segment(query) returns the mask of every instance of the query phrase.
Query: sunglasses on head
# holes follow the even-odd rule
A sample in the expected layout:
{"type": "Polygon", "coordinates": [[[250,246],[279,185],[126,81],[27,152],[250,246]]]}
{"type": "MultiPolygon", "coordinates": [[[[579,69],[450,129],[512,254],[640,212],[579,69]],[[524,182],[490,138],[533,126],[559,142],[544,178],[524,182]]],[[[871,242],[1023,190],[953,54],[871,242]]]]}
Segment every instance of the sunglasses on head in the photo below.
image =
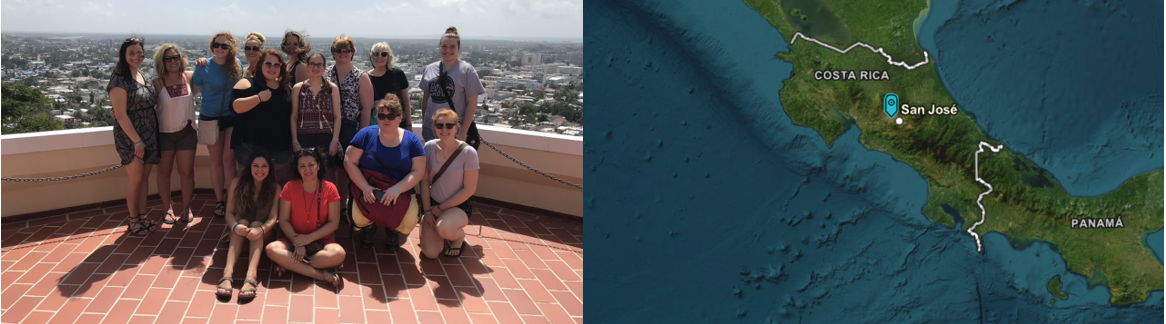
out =
{"type": "Polygon", "coordinates": [[[384,57],[388,57],[389,55],[389,53],[387,52],[375,52],[371,55],[375,56],[373,57],[377,56],[384,57]]]}
{"type": "Polygon", "coordinates": [[[458,125],[454,123],[434,123],[434,128],[437,129],[454,129],[458,125]]]}
{"type": "Polygon", "coordinates": [[[178,56],[164,56],[163,59],[164,62],[169,62],[181,60],[179,59],[182,57],[178,56]]]}
{"type": "Polygon", "coordinates": [[[246,46],[244,47],[245,51],[260,51],[262,47],[258,46],[246,46]]]}
{"type": "Polygon", "coordinates": [[[214,42],[213,41],[212,48],[213,49],[217,48],[227,50],[230,48],[229,44],[214,42]]]}
{"type": "Polygon", "coordinates": [[[388,114],[378,113],[376,117],[380,120],[391,120],[396,118],[401,115],[397,114],[388,114]]]}

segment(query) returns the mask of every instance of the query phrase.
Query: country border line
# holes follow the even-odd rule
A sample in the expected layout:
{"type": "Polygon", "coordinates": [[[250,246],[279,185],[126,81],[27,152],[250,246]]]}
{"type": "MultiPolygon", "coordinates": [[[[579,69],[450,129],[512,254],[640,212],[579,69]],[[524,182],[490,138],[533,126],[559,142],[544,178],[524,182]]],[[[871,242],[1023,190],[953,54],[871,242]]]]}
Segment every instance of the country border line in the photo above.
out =
{"type": "Polygon", "coordinates": [[[870,50],[887,58],[887,63],[894,66],[900,66],[910,70],[929,63],[929,55],[927,51],[922,51],[925,57],[924,61],[918,63],[914,65],[909,65],[904,62],[895,62],[890,55],[885,53],[882,48],[875,49],[874,47],[861,42],[857,42],[843,50],[837,48],[812,38],[808,37],[798,31],[789,42],[792,46],[799,37],[833,50],[842,54],[846,53],[850,50],[857,46],[862,46],[870,50]]]}
{"type": "Polygon", "coordinates": [[[977,252],[982,252],[982,245],[981,240],[978,234],[973,231],[978,226],[984,223],[986,215],[986,211],[981,202],[982,198],[993,191],[993,187],[979,176],[978,159],[980,153],[984,152],[984,148],[985,146],[990,149],[994,153],[998,153],[1003,147],[1003,145],[999,145],[993,148],[988,142],[981,141],[979,144],[979,148],[975,153],[975,180],[984,185],[989,189],[979,195],[976,201],[977,204],[981,210],[981,218],[966,231],[975,238],[977,246],[977,252]]]}

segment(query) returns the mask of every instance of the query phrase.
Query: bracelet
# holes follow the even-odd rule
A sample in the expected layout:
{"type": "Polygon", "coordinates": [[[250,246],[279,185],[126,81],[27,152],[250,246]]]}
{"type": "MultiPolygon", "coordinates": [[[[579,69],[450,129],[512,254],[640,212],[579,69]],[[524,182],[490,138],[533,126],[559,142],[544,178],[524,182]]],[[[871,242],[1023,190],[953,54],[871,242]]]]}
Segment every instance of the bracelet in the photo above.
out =
{"type": "Polygon", "coordinates": [[[396,191],[396,195],[400,195],[401,194],[401,190],[396,187],[398,186],[393,186],[388,189],[392,189],[396,191]]]}
{"type": "Polygon", "coordinates": [[[422,215],[432,215],[432,211],[424,211],[426,212],[422,215]]]}
{"type": "Polygon", "coordinates": [[[141,141],[139,141],[134,143],[134,147],[139,147],[144,145],[145,144],[141,141]]]}
{"type": "Polygon", "coordinates": [[[300,143],[296,142],[294,142],[293,145],[295,147],[300,147],[301,145],[300,143]]]}

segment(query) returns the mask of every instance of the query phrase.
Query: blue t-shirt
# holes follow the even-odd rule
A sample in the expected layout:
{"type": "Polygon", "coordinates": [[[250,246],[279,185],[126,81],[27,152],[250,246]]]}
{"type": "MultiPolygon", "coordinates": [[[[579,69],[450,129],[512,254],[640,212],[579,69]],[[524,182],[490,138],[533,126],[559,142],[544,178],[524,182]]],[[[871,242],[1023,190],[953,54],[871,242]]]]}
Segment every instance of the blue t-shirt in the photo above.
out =
{"type": "MultiPolygon", "coordinates": [[[[367,154],[362,154],[358,164],[359,168],[368,169],[386,175],[396,180],[400,181],[412,171],[412,158],[425,156],[424,145],[419,137],[411,132],[405,132],[401,143],[396,147],[386,147],[379,142],[379,125],[362,128],[352,140],[351,145],[364,150],[367,153],[375,155],[390,170],[385,170],[378,161],[367,154]]],[[[407,193],[413,193],[412,187],[408,189],[407,193]]]]}
{"type": "MultiPolygon", "coordinates": [[[[228,75],[223,66],[218,64],[212,59],[208,59],[205,67],[194,66],[194,72],[191,84],[201,86],[202,101],[199,113],[201,117],[236,116],[226,100],[230,100],[233,87],[238,80],[228,80],[228,75]],[[229,106],[223,107],[224,103],[229,106]]],[[[237,63],[240,60],[236,58],[237,63]]]]}

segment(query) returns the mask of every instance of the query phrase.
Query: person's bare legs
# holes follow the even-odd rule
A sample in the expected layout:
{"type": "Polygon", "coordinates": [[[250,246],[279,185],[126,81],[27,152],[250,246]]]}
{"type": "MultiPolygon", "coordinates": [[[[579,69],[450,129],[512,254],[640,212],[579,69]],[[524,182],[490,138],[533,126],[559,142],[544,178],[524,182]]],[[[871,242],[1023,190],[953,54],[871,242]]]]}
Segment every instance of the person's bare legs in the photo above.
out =
{"type": "MultiPolygon", "coordinates": [[[[224,194],[224,169],[222,164],[223,156],[224,142],[222,138],[222,132],[220,132],[219,141],[214,144],[206,145],[209,152],[210,161],[212,189],[216,198],[216,202],[223,202],[227,199],[224,194]]],[[[230,163],[234,166],[234,161],[230,163]]]]}
{"type": "MultiPolygon", "coordinates": [[[[244,284],[241,288],[241,294],[243,289],[253,288],[252,287],[257,290],[258,286],[246,282],[246,280],[250,280],[257,281],[257,268],[265,246],[266,242],[265,238],[269,235],[264,231],[261,238],[253,241],[249,241],[249,261],[244,284]]],[[[250,227],[257,227],[262,225],[264,223],[257,221],[250,222],[250,227]]],[[[251,296],[244,296],[247,297],[254,297],[253,295],[251,296]]]]}
{"type": "Polygon", "coordinates": [[[142,176],[137,193],[139,200],[137,201],[139,214],[146,214],[148,209],[147,205],[149,181],[150,173],[152,170],[153,165],[143,163],[142,171],[142,176]]]}
{"type": "Polygon", "coordinates": [[[175,151],[161,151],[161,161],[158,167],[156,177],[156,183],[163,208],[166,210],[168,216],[165,216],[164,221],[169,222],[173,222],[177,220],[171,200],[171,187],[170,182],[175,156],[175,151]]]}
{"type": "Polygon", "coordinates": [[[223,140],[222,163],[224,170],[224,187],[229,184],[231,180],[238,176],[236,165],[237,161],[234,152],[230,147],[233,132],[233,128],[229,128],[219,137],[223,140]]]}
{"type": "Polygon", "coordinates": [[[274,262],[284,269],[319,280],[325,281],[335,285],[339,283],[333,281],[332,273],[319,269],[334,267],[342,263],[346,253],[340,245],[335,243],[327,244],[324,249],[312,256],[312,264],[305,263],[299,260],[294,260],[294,246],[290,243],[282,241],[275,241],[266,245],[266,251],[269,258],[274,262]]]}
{"type": "Polygon", "coordinates": [[[193,193],[195,184],[194,177],[194,162],[196,150],[189,150],[187,151],[177,151],[176,156],[176,160],[182,189],[182,207],[179,212],[178,216],[188,222],[192,220],[194,213],[190,210],[193,197],[193,193]]]}
{"type": "Polygon", "coordinates": [[[468,218],[463,210],[455,207],[444,211],[436,221],[434,226],[426,226],[427,222],[422,222],[422,227],[420,237],[422,254],[426,257],[432,259],[436,258],[441,254],[444,249],[444,241],[451,241],[450,247],[455,248],[461,247],[465,237],[465,233],[463,229],[468,223],[468,218]]]}
{"type": "Polygon", "coordinates": [[[140,159],[134,158],[130,163],[125,166],[127,174],[128,180],[125,192],[127,211],[130,218],[128,228],[130,232],[136,235],[143,235],[147,232],[139,230],[140,226],[147,226],[148,221],[143,219],[137,219],[137,217],[142,210],[138,202],[141,198],[138,193],[141,187],[141,183],[144,181],[143,176],[144,164],[140,159]]]}
{"type": "MultiPolygon", "coordinates": [[[[223,275],[224,278],[233,278],[233,271],[240,251],[243,247],[244,242],[246,241],[246,237],[237,234],[234,230],[228,229],[229,233],[230,241],[224,268],[223,275]]],[[[221,286],[225,283],[221,281],[218,288],[219,292],[229,292],[221,286]]]]}

